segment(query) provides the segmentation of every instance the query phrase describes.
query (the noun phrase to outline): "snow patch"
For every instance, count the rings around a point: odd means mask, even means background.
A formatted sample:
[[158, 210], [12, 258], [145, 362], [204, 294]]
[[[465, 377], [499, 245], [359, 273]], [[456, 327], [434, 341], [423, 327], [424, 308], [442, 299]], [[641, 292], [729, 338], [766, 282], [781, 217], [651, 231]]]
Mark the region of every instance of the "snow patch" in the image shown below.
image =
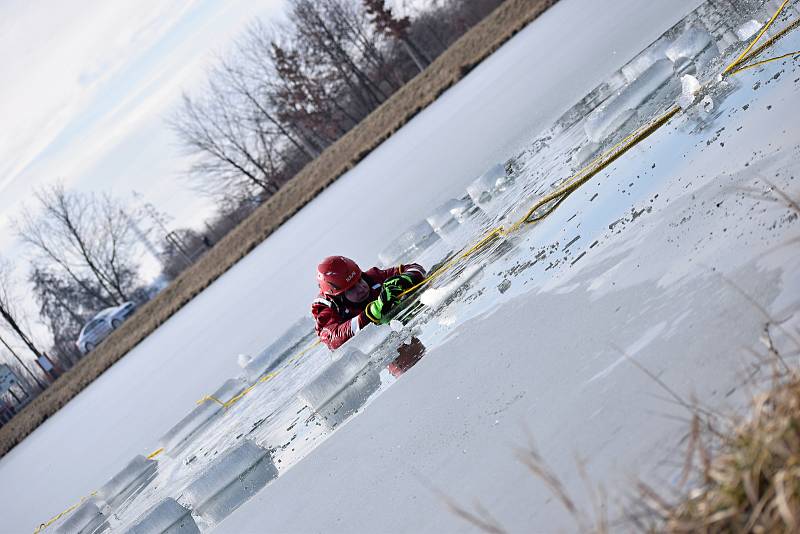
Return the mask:
[[697, 78], [689, 74], [687, 74], [681, 77], [681, 83], [682, 89], [681, 95], [678, 100], [678, 105], [684, 110], [694, 102], [696, 93], [700, 90], [701, 86]]

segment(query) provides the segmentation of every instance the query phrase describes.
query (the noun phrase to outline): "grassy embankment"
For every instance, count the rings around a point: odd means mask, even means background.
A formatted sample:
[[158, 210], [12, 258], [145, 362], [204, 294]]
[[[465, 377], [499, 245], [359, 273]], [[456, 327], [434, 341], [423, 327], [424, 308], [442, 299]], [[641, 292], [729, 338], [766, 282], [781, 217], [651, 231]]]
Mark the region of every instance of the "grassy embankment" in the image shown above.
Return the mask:
[[260, 243], [323, 190], [362, 159], [519, 31], [553, 5], [558, 0], [507, 0], [502, 5], [458, 40], [434, 62], [300, 172], [275, 195], [228, 235], [157, 297], [145, 305], [104, 343], [35, 399], [7, 425], [0, 429], [0, 455], [4, 455], [65, 404]]

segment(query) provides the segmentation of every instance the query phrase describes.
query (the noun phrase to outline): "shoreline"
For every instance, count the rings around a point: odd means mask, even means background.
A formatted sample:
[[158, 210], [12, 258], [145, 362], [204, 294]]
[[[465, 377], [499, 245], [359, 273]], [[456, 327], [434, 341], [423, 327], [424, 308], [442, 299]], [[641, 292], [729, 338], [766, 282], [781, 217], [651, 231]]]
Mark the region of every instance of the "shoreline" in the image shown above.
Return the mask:
[[63, 375], [32, 401], [0, 430], [0, 457], [4, 456], [56, 412], [227, 271], [336, 180], [356, 165], [381, 144], [521, 30], [555, 4], [559, 0], [507, 0], [502, 5], [461, 37], [425, 70], [396, 92], [382, 105], [305, 167], [280, 190], [151, 301], [145, 304], [104, 343]]

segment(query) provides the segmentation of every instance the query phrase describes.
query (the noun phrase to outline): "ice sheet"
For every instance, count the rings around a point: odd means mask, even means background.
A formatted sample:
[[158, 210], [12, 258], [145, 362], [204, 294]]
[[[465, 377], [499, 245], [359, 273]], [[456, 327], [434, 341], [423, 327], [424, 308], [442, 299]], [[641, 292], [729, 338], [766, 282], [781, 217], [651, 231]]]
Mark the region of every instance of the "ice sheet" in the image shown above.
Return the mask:
[[141, 455], [136, 455], [125, 467], [98, 490], [97, 494], [97, 498], [102, 500], [113, 509], [120, 503], [127, 499], [139, 490], [155, 476], [159, 464], [154, 460], [148, 459]]
[[299, 351], [315, 339], [314, 322], [311, 318], [306, 316], [296, 321], [280, 336], [276, 340], [244, 366], [245, 373], [249, 381], [253, 382], [267, 372], [272, 370], [295, 351]]
[[588, 139], [593, 142], [601, 142], [629, 119], [636, 113], [636, 108], [672, 77], [674, 71], [672, 62], [665, 58], [655, 62], [633, 82], [625, 88], [615, 97], [590, 114], [585, 123], [585, 129]]
[[350, 348], [342, 354], [298, 392], [298, 398], [313, 411], [318, 411], [353, 382], [356, 377], [370, 362], [369, 356], [356, 348]]
[[510, 182], [510, 178], [507, 174], [504, 164], [499, 163], [492, 166], [467, 186], [466, 190], [473, 202], [483, 210], [491, 210], [492, 202], [498, 192], [503, 191]]
[[182, 506], [174, 498], [166, 498], [143, 515], [131, 528], [127, 530], [126, 534], [201, 534], [193, 518], [190, 511]]
[[240, 444], [225, 453], [219, 458], [185, 489], [183, 495], [194, 511], [207, 520], [215, 523], [220, 521], [234, 510], [278, 475], [268, 451], [249, 440], [243, 440]]
[[712, 37], [705, 29], [692, 25], [676, 38], [674, 42], [664, 51], [667, 58], [674, 62], [678, 62], [681, 58], [690, 59], [698, 55], [705, 49], [710, 46], [714, 46]]
[[106, 517], [100, 510], [97, 502], [93, 499], [89, 499], [82, 504], [62, 523], [57, 527], [55, 532], [58, 534], [89, 534], [105, 532], [109, 527]]
[[425, 220], [423, 220], [414, 225], [394, 240], [379, 253], [378, 257], [380, 264], [384, 267], [395, 266], [399, 264], [413, 262], [416, 257], [438, 239], [438, 235], [434, 231], [430, 224]]
[[[146, 454], [157, 448], [157, 439], [192, 409], [196, 400], [215, 389], [223, 378], [240, 374], [236, 354], [256, 354], [307, 311], [314, 294], [313, 268], [322, 256], [344, 253], [368, 265], [384, 245], [410, 223], [424, 218], [445, 200], [463, 195], [465, 186], [487, 167], [514, 155], [536, 135], [699, 3], [693, 0], [669, 2], [562, 0], [479, 66], [317, 198], [132, 351], [0, 461], [0, 480], [14, 482], [0, 485], [0, 502], [5, 503], [3, 525], [13, 532], [30, 532], [45, 518], [52, 517], [104, 483], [136, 454]], [[370, 200], [375, 197], [407, 199], [411, 190], [414, 198], [395, 211]], [[572, 28], [580, 38], [564, 39], [564, 28]], [[178, 462], [159, 457], [181, 474]], [[244, 422], [249, 426], [268, 414]], [[241, 402], [234, 410], [251, 407]]]
[[[187, 415], [182, 419], [163, 436], [159, 439], [158, 446], [165, 449], [164, 453], [171, 457], [179, 453], [190, 438], [204, 426], [208, 424], [222, 409], [222, 405], [218, 402], [209, 399], [204, 401], [197, 406]], [[210, 396], [223, 403], [228, 401], [242, 391], [247, 385], [243, 380], [236, 378], [228, 380]]]

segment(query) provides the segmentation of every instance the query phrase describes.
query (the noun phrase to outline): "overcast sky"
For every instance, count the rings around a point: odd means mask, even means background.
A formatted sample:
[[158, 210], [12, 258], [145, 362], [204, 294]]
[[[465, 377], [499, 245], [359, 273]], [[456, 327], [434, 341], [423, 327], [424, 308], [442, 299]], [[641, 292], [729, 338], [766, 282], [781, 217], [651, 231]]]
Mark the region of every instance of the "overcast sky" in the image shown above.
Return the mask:
[[0, 253], [13, 260], [19, 253], [9, 222], [36, 187], [61, 179], [69, 188], [110, 192], [128, 199], [134, 190], [174, 218], [173, 227], [197, 225], [209, 215], [212, 207], [208, 200], [191, 190], [181, 176], [187, 166], [175, 139], [163, 121], [179, 101], [181, 93], [201, 88], [205, 73], [217, 54], [223, 53], [254, 17], [273, 18], [279, 14], [283, 0], [3, 0], [0, 4], [0, 66], [4, 75], [0, 88], [0, 116], [4, 125], [0, 132]]

